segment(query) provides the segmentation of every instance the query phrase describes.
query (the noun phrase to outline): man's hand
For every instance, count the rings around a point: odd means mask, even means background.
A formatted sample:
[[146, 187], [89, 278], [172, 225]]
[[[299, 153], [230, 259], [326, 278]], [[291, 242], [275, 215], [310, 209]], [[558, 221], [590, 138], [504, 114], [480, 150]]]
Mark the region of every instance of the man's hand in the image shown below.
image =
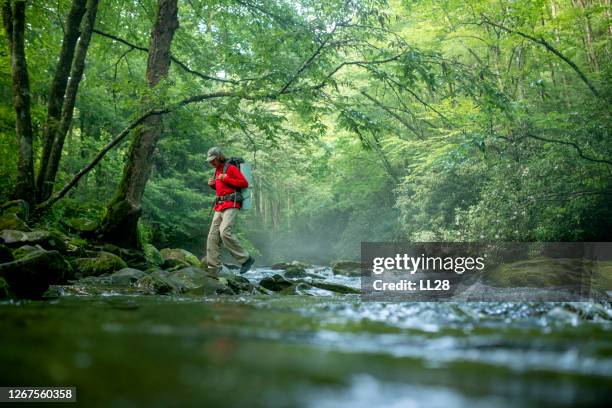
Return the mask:
[[223, 181], [226, 176], [226, 174], [220, 174], [217, 178], [218, 180]]
[[208, 179], [208, 184], [210, 187], [214, 187], [215, 185], [215, 179], [211, 177], [211, 178]]

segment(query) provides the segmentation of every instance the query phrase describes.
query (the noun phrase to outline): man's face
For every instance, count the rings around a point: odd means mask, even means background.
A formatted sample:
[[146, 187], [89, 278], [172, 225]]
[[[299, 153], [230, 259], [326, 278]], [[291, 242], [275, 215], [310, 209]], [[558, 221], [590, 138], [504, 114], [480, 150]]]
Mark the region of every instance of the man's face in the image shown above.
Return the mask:
[[213, 160], [209, 162], [209, 164], [211, 167], [216, 168], [219, 164], [220, 163], [218, 159], [213, 159]]

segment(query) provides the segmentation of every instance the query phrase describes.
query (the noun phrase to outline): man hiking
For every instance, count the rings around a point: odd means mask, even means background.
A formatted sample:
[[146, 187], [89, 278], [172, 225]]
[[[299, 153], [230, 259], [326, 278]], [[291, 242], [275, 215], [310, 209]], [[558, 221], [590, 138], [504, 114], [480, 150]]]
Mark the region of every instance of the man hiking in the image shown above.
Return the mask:
[[241, 205], [242, 199], [239, 189], [248, 188], [248, 182], [237, 166], [226, 163], [226, 158], [219, 147], [213, 147], [208, 150], [207, 161], [215, 170], [214, 177], [208, 180], [208, 185], [216, 191], [216, 198], [214, 208], [214, 213], [207, 240], [207, 265], [210, 270], [219, 271], [221, 266], [221, 258], [220, 242], [221, 240], [231, 255], [241, 264], [240, 273], [246, 273], [251, 267], [255, 260], [242, 247], [233, 232], [233, 227]]

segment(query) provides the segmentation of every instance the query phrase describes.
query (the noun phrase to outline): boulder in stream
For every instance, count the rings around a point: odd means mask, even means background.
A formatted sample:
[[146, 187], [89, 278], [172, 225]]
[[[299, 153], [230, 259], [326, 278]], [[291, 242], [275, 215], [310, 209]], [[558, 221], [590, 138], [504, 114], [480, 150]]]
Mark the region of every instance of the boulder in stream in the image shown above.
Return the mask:
[[48, 251], [40, 250], [22, 258], [11, 262], [0, 264], [0, 277], [7, 282], [11, 292], [17, 296], [23, 298], [40, 298], [50, 285], [60, 283], [71, 273], [71, 268], [60, 253], [55, 250]]
[[266, 277], [261, 280], [259, 284], [264, 288], [273, 291], [278, 292], [291, 286], [293, 283], [289, 281], [279, 274], [276, 274], [271, 277]]
[[120, 270], [129, 266], [118, 256], [108, 252], [101, 251], [92, 253], [96, 256], [84, 258], [79, 258], [74, 261], [77, 269], [77, 276], [80, 275], [81, 277], [92, 276], [96, 276]]
[[148, 263], [156, 267], [161, 267], [164, 262], [164, 258], [162, 256], [160, 252], [156, 247], [151, 244], [144, 244], [143, 249], [144, 255]]
[[125, 286], [129, 286], [134, 284], [141, 278], [147, 275], [146, 273], [140, 270], [132, 268], [124, 268], [110, 275], [110, 283], [116, 285]]
[[160, 295], [176, 293], [178, 290], [172, 283], [168, 281], [167, 276], [167, 272], [159, 270], [161, 271], [155, 271], [139, 279], [135, 282], [135, 286], [140, 289], [144, 290], [150, 294], [162, 294]]
[[165, 248], [160, 251], [160, 253], [164, 261], [163, 266], [165, 268], [170, 268], [178, 266], [185, 266], [183, 267], [192, 266], [198, 267], [202, 264], [197, 257], [189, 251], [179, 248], [174, 249], [170, 248]]
[[361, 264], [358, 262], [342, 260], [332, 262], [331, 267], [333, 274], [348, 276], [356, 277], [361, 276]]
[[360, 294], [361, 292], [360, 290], [347, 286], [339, 284], [314, 280], [313, 280], [310, 282], [308, 282], [311, 286], [337, 293], [342, 294]]

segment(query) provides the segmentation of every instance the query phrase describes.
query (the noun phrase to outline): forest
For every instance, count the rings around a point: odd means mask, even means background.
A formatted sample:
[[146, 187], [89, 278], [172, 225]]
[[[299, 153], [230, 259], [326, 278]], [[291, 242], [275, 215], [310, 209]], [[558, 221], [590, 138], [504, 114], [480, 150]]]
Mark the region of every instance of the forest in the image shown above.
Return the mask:
[[73, 217], [96, 224], [102, 239], [128, 247], [148, 242], [159, 247], [180, 246], [196, 253], [202, 251], [213, 195], [205, 183], [211, 172], [205, 161], [206, 149], [217, 144], [254, 166], [254, 209], [244, 217], [240, 232], [266, 260], [358, 257], [359, 242], [404, 239], [411, 241], [607, 241], [612, 229], [610, 114], [610, 6], [608, 1], [339, 1], [325, 2], [241, 1], [184, 1], [171, 16], [162, 16], [155, 1], [73, 1], [5, 2], [1, 78], [2, 82], [0, 200], [23, 198], [38, 221], [52, 225]]
[[[167, 405], [252, 406], [596, 406], [610, 400], [612, 253], [600, 261], [553, 260], [543, 251], [530, 263], [501, 264], [486, 288], [509, 295], [492, 303], [364, 302], [359, 261], [363, 243], [485, 243], [495, 249], [498, 243], [608, 243], [612, 240], [612, 83], [612, 7], [609, 0], [3, 0], [0, 39], [0, 339], [0, 362], [18, 367], [0, 375], [0, 385], [76, 385], [84, 402], [109, 406]], [[234, 232], [256, 264], [245, 276], [226, 253], [221, 275], [205, 273], [207, 241], [216, 194], [208, 185], [214, 171], [206, 157], [214, 146], [250, 165], [252, 208], [241, 210]], [[578, 281], [589, 270], [588, 296], [596, 294], [597, 302], [528, 302], [524, 296], [533, 281], [550, 286], [549, 299], [562, 299], [560, 286]], [[109, 396], [118, 381], [131, 384]], [[160, 366], [173, 375], [154, 374]]]

